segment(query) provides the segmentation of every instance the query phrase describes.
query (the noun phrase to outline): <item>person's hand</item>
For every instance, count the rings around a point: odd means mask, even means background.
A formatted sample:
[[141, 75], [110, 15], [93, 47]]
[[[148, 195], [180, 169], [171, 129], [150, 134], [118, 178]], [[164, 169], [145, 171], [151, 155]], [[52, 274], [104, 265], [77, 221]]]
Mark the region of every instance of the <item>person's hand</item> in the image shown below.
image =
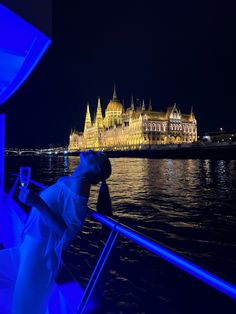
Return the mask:
[[19, 200], [23, 203], [27, 205], [32, 207], [37, 205], [38, 201], [38, 197], [39, 198], [37, 194], [30, 190], [22, 187], [19, 187], [20, 191], [18, 197]]

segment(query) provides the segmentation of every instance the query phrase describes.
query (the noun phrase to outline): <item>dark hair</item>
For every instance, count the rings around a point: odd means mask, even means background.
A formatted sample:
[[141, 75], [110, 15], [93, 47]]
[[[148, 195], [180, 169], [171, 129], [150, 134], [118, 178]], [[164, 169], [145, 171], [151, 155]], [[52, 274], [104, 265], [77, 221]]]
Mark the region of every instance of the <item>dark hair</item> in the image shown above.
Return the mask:
[[107, 181], [103, 181], [99, 189], [98, 199], [97, 204], [97, 211], [104, 215], [111, 216], [112, 216], [112, 207], [110, 195], [108, 186], [106, 182]]
[[96, 154], [98, 155], [101, 162], [100, 164], [101, 172], [101, 181], [103, 181], [110, 177], [110, 176], [112, 172], [111, 164], [109, 159], [105, 154], [101, 152], [97, 152]]
[[[109, 217], [113, 217], [111, 199], [108, 186], [106, 182], [107, 181], [103, 181], [99, 189], [98, 199], [97, 204], [97, 212]], [[102, 224], [101, 235], [102, 237], [106, 237], [109, 235], [110, 231], [111, 230], [107, 227], [103, 225]]]
[[94, 174], [90, 176], [90, 180], [92, 184], [96, 184], [102, 181], [102, 182], [109, 178], [112, 172], [111, 164], [109, 159], [104, 153], [100, 152], [97, 152], [95, 153], [98, 159], [98, 166], [100, 171], [99, 172], [97, 175]]

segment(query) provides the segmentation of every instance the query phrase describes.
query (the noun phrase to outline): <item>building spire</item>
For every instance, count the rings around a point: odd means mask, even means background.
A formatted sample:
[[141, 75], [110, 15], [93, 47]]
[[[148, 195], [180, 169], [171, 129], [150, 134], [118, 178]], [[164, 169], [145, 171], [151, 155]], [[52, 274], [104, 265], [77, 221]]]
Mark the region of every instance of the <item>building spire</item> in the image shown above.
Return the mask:
[[87, 104], [86, 118], [85, 119], [84, 131], [92, 126], [91, 119], [89, 104], [89, 101]]
[[193, 122], [194, 117], [193, 108], [193, 106], [191, 106], [190, 117], [190, 118]]
[[125, 101], [123, 97], [122, 103], [124, 110], [125, 108]]
[[98, 102], [96, 116], [95, 123], [98, 128], [103, 128], [103, 118], [102, 114], [101, 101], [100, 97], [98, 97]]
[[99, 96], [98, 99], [98, 103], [97, 110], [100, 109], [101, 109], [101, 100]]
[[151, 98], [150, 96], [149, 102], [148, 111], [152, 111], [152, 103]]
[[145, 102], [143, 98], [142, 103], [142, 110], [145, 110]]
[[131, 97], [131, 110], [134, 111], [135, 110], [134, 105], [134, 99], [132, 94]]
[[116, 88], [116, 84], [114, 83], [113, 97], [113, 100], [117, 100], [117, 95]]

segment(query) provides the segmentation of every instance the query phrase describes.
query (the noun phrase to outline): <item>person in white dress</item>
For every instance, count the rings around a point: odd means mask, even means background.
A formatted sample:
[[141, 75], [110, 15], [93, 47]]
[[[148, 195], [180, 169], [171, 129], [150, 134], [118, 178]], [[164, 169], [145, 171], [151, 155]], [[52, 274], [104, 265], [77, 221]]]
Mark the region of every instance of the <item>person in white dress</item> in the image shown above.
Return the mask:
[[67, 177], [62, 177], [54, 184], [46, 189], [39, 195], [27, 189], [21, 188], [19, 195], [20, 201], [32, 207], [22, 233], [22, 243], [20, 247], [20, 251], [19, 266], [14, 289], [12, 310], [12, 314], [45, 314], [47, 310], [48, 299], [50, 295], [59, 267], [61, 259], [61, 255], [63, 247], [75, 238], [82, 226], [87, 214], [87, 205], [91, 184], [96, 184], [102, 181], [105, 186], [105, 181], [111, 174], [111, 165], [109, 160], [104, 153], [89, 151], [80, 154], [80, 163], [72, 175]]

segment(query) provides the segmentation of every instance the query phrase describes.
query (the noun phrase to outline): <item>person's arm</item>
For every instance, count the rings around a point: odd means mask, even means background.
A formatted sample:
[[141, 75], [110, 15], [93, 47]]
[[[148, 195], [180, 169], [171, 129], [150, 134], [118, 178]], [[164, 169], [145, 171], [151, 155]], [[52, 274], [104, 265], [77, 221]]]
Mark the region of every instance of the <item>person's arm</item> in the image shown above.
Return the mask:
[[28, 189], [22, 188], [20, 186], [20, 192], [18, 197], [20, 201], [29, 206], [34, 207], [38, 210], [44, 219], [46, 223], [54, 233], [55, 233], [60, 237], [62, 237], [67, 227], [67, 226], [62, 218], [58, 217], [50, 208], [42, 198], [37, 194]]

